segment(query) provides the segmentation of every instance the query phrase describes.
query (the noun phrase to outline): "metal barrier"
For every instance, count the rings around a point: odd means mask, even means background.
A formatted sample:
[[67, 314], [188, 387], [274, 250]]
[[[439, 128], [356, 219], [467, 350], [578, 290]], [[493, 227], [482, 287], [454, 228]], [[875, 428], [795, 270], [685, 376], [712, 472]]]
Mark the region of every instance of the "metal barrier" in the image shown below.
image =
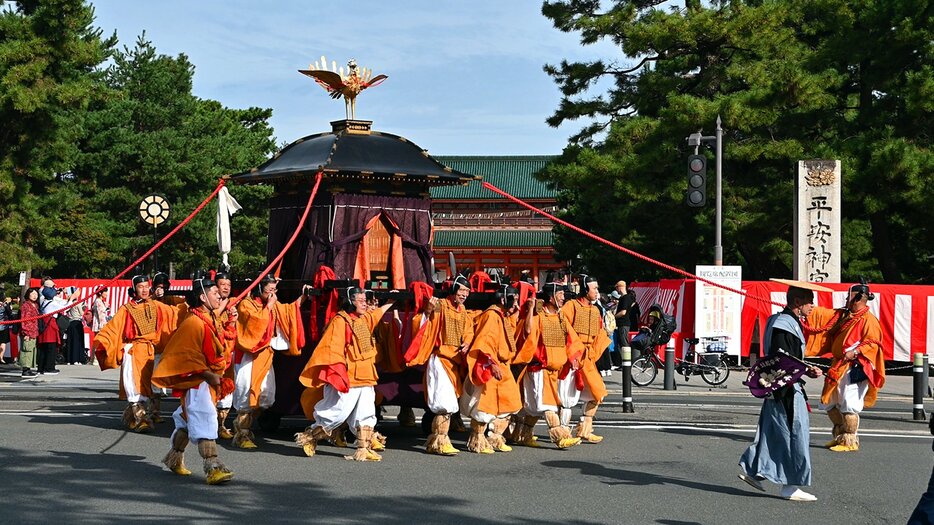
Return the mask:
[[622, 396], [623, 398], [622, 409], [624, 413], [634, 413], [634, 409], [632, 401], [632, 383], [631, 379], [632, 363], [632, 354], [631, 347], [627, 346], [621, 347], [622, 361]]
[[924, 409], [923, 401], [927, 391], [928, 356], [921, 353], [915, 353], [913, 361], [913, 419], [917, 421], [925, 421], [927, 418]]
[[671, 340], [665, 349], [664, 374], [664, 390], [676, 390], [675, 377], [674, 379], [675, 367], [675, 349]]

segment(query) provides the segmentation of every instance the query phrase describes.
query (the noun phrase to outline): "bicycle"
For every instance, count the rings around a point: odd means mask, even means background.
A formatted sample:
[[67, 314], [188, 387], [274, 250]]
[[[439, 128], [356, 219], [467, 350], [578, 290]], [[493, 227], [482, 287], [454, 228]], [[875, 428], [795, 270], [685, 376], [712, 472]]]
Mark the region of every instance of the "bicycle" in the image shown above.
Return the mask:
[[714, 386], [724, 383], [730, 374], [727, 357], [727, 344], [723, 337], [714, 337], [709, 339], [709, 343], [702, 345], [706, 352], [696, 352], [695, 347], [701, 341], [696, 338], [689, 338], [684, 340], [691, 345], [683, 360], [676, 366], [676, 371], [684, 375], [686, 383], [692, 375], [700, 375], [704, 382]]
[[[696, 338], [684, 339], [690, 346], [685, 358], [676, 364], [675, 371], [684, 376], [686, 383], [692, 375], [700, 375], [703, 381], [713, 386], [719, 385], [725, 382], [730, 373], [726, 351], [726, 343], [720, 338], [711, 338], [711, 342], [706, 345], [707, 352], [703, 353], [696, 352], [695, 347], [701, 341]], [[654, 350], [633, 361], [631, 371], [631, 381], [638, 386], [646, 386], [652, 383], [657, 376], [659, 368], [664, 368], [664, 362]]]

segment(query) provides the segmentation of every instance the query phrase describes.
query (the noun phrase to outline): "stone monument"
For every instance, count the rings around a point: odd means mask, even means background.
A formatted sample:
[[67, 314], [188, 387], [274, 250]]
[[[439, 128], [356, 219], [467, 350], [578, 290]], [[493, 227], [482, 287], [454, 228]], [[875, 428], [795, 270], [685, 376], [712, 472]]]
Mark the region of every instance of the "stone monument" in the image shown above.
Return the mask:
[[841, 166], [839, 160], [805, 160], [799, 162], [796, 182], [794, 260], [794, 279], [815, 282], [840, 282], [841, 270], [841, 221], [842, 211], [841, 188]]

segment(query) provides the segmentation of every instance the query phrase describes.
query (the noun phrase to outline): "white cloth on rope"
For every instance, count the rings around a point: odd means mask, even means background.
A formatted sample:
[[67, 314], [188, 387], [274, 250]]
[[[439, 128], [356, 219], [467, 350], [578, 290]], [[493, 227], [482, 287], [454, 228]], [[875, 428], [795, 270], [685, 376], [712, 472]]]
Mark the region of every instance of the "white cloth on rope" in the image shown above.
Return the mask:
[[219, 250], [222, 258], [222, 262], [225, 267], [229, 267], [228, 260], [228, 255], [231, 249], [230, 217], [242, 209], [241, 205], [231, 196], [225, 185], [219, 192], [217, 199], [218, 205], [216, 233]]

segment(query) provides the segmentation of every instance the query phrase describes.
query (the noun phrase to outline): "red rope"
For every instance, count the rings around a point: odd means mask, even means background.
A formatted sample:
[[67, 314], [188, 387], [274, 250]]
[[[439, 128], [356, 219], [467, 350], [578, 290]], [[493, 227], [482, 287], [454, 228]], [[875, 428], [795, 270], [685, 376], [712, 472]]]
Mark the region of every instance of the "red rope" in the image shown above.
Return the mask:
[[756, 296], [750, 295], [746, 292], [703, 278], [681, 269], [653, 259], [582, 229], [525, 202], [484, 181], [482, 186], [532, 211], [544, 216], [554, 222], [562, 225], [585, 236], [637, 258], [654, 265], [689, 278], [692, 278], [705, 283], [746, 297], [753, 300], [757, 300], [783, 307], [785, 304]]
[[91, 294], [103, 288], [107, 288], [135, 267], [140, 264], [156, 250], [160, 247], [192, 220], [218, 193], [227, 182], [222, 178], [213, 192], [180, 223], [146, 252], [108, 282], [87, 293], [77, 300], [58, 310], [40, 315], [35, 317], [0, 322], [0, 324], [13, 324], [36, 320], [63, 312], [85, 301]]
[[283, 258], [294, 242], [301, 231], [309, 213], [315, 196], [323, 176], [323, 172], [319, 171], [316, 176], [316, 180], [309, 197], [302, 216], [298, 223], [296, 228], [292, 235], [280, 253], [269, 264], [252, 283], [231, 302], [229, 308], [231, 308], [241, 301]]

